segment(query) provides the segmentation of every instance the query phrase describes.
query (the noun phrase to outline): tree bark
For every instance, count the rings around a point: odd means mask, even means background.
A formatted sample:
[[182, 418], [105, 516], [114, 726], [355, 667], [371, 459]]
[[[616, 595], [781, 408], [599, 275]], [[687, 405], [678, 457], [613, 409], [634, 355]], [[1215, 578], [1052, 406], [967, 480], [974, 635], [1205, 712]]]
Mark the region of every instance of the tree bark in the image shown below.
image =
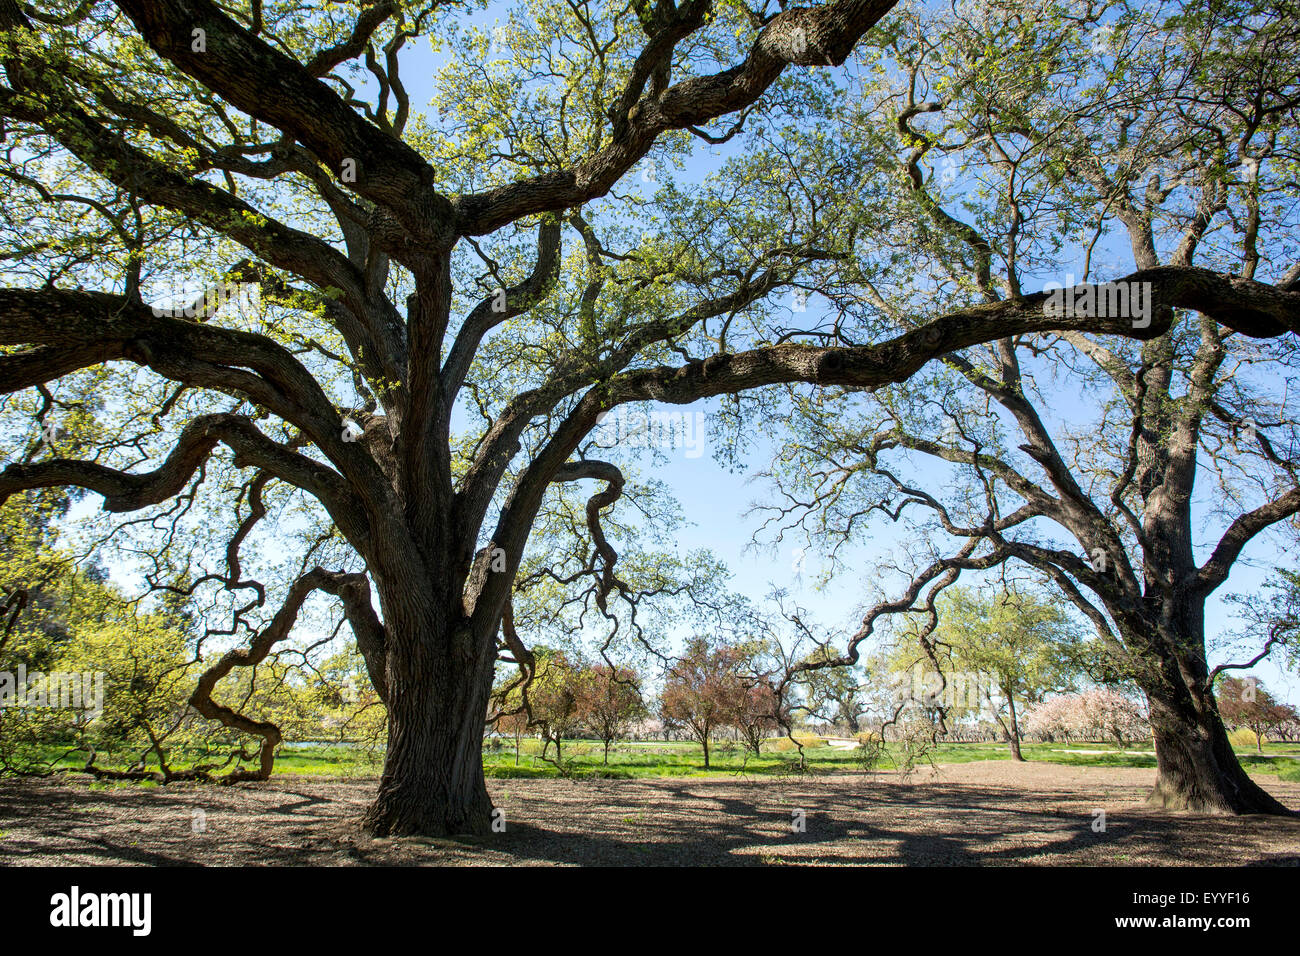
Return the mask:
[[445, 709], [427, 698], [421, 701], [400, 703], [399, 713], [390, 712], [389, 744], [377, 798], [365, 815], [364, 824], [374, 836], [481, 834], [490, 832], [493, 807], [485, 785], [481, 753], [474, 745], [474, 734], [458, 734]]
[[1009, 738], [1009, 748], [1013, 760], [1017, 761], [1024, 762], [1024, 758], [1022, 754], [1018, 737], [1013, 732]]
[[1013, 760], [1024, 762], [1021, 750], [1017, 714], [1013, 697], [1008, 692], [1007, 697], [1009, 708], [1010, 723], [1009, 738], [1009, 746]]
[[388, 624], [388, 750], [377, 796], [362, 823], [374, 836], [490, 834], [493, 808], [484, 779], [481, 742], [492, 673], [492, 658], [467, 633], [409, 632], [406, 615], [395, 616]]
[[1241, 767], [1231, 746], [1226, 729], [1209, 694], [1204, 695], [1199, 702], [1180, 680], [1176, 685], [1147, 690], [1157, 761], [1157, 779], [1148, 801], [1159, 808], [1211, 814], [1237, 814], [1258, 813], [1293, 815], [1291, 811], [1260, 787]]

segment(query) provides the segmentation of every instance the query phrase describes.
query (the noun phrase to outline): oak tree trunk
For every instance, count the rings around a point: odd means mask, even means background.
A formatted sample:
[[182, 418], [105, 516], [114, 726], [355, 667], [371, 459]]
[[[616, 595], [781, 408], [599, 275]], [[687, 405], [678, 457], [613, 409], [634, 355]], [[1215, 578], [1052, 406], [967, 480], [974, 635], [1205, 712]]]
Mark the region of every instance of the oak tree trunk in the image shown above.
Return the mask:
[[485, 785], [482, 757], [482, 736], [493, 669], [493, 657], [468, 634], [439, 629], [436, 623], [413, 629], [405, 614], [393, 615], [388, 624], [388, 747], [377, 797], [364, 817], [364, 825], [374, 836], [485, 834], [491, 832], [493, 807]]
[[1216, 707], [1208, 695], [1199, 702], [1182, 681], [1147, 690], [1157, 761], [1157, 780], [1148, 802], [1165, 809], [1215, 814], [1268, 813], [1290, 815], [1290, 811], [1249, 777], [1238, 761]]
[[1139, 649], [1144, 672], [1136, 675], [1136, 682], [1146, 694], [1157, 762], [1157, 777], [1148, 803], [1159, 808], [1214, 814], [1264, 813], [1290, 815], [1290, 811], [1253, 781], [1238, 763], [1211, 691], [1204, 639], [1204, 597], [1193, 594], [1179, 594], [1159, 612], [1163, 621], [1148, 621], [1144, 627], [1125, 635], [1127, 645]]

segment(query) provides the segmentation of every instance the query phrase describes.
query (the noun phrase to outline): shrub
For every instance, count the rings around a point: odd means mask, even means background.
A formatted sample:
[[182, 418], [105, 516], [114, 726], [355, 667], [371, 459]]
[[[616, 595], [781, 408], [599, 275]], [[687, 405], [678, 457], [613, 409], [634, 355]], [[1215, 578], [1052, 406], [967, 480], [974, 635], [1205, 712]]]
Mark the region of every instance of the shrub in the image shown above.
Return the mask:
[[887, 755], [885, 741], [880, 735], [867, 732], [857, 734], [858, 744], [854, 751], [854, 758], [864, 772], [874, 770]]
[[[1257, 743], [1255, 733], [1247, 727], [1241, 727], [1234, 730], [1229, 733], [1229, 739], [1233, 746], [1238, 747], [1254, 749]], [[1267, 742], [1268, 738], [1265, 736], [1262, 742]]]

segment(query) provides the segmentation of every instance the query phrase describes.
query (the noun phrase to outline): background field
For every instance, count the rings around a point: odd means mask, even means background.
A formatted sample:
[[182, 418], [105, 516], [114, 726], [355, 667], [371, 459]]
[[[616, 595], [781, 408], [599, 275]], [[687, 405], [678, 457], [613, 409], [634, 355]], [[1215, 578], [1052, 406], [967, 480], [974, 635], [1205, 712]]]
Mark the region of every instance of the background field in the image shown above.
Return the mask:
[[[710, 769], [704, 769], [701, 747], [692, 741], [658, 741], [621, 742], [612, 746], [606, 765], [600, 741], [584, 740], [565, 741], [563, 749], [564, 772], [555, 765], [553, 746], [544, 761], [539, 739], [522, 739], [517, 763], [513, 738], [502, 738], [499, 751], [489, 744], [484, 750], [485, 773], [491, 779], [548, 779], [560, 777], [618, 779], [673, 777], [785, 776], [798, 773], [797, 749], [784, 737], [767, 741], [759, 758], [732, 742], [716, 741], [711, 748]], [[298, 743], [284, 746], [276, 761], [276, 775], [310, 775], [346, 778], [377, 777], [382, 767], [383, 750], [350, 744]], [[1115, 743], [1024, 743], [1021, 750], [1028, 761], [1075, 767], [1155, 768], [1150, 741], [1126, 744], [1122, 753]], [[1238, 758], [1251, 774], [1300, 783], [1300, 743], [1265, 743], [1262, 757], [1252, 750], [1238, 749]], [[944, 743], [935, 748], [929, 758], [916, 760], [916, 766], [1011, 760], [1005, 743]], [[819, 738], [801, 738], [809, 741], [803, 751], [811, 774], [863, 772], [864, 767], [855, 751], [831, 747]], [[897, 744], [890, 744], [876, 770], [891, 771], [905, 767], [906, 761]], [[127, 759], [102, 760], [103, 765], [125, 770]], [[77, 761], [71, 758], [59, 762], [60, 768], [75, 769]], [[186, 758], [210, 759], [196, 752]], [[145, 763], [146, 769], [156, 769], [156, 764]]]

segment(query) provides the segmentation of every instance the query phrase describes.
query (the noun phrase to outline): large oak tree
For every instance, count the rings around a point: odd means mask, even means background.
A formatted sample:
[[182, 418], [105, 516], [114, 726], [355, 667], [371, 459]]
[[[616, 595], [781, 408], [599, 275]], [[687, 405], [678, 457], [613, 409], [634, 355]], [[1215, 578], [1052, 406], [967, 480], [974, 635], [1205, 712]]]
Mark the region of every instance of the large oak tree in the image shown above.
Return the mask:
[[[624, 492], [622, 470], [589, 454], [600, 417], [631, 402], [677, 403], [795, 381], [869, 389], [905, 380], [935, 358], [1052, 330], [1128, 336], [1162, 345], [1184, 309], [1246, 337], [1282, 337], [1300, 328], [1300, 292], [1241, 270], [1141, 259], [1131, 280], [1151, 283], [1154, 321], [1045, 312], [1043, 295], [1019, 289], [920, 311], [918, 321], [849, 344], [788, 342], [736, 317], [759, 315], [778, 292], [843, 255], [846, 238], [871, 239], [871, 225], [819, 214], [823, 196], [771, 207], [759, 228], [737, 228], [720, 243], [706, 227], [629, 239], [639, 204], [621, 187], [639, 162], [673, 163], [696, 141], [721, 144], [763, 118], [797, 116], [805, 77], [837, 68], [892, 5], [891, 0], [835, 0], [805, 9], [727, 3], [537, 4], [503, 30], [508, 55], [500, 61], [463, 4], [390, 0], [343, 4], [131, 0], [29, 5], [1, 0], [7, 288], [0, 289], [0, 387], [43, 428], [0, 476], [0, 501], [26, 490], [70, 485], [101, 495], [108, 512], [177, 515], [205, 500], [229, 518], [229, 538], [209, 542], [224, 570], [189, 577], [280, 601], [259, 627], [235, 614], [249, 641], [210, 670], [193, 701], [203, 714], [264, 738], [264, 772], [279, 733], [213, 699], [214, 686], [233, 668], [262, 661], [319, 591], [339, 601], [390, 719], [384, 775], [366, 823], [375, 834], [488, 832], [492, 814], [480, 757], [481, 732], [499, 649], [526, 663], [530, 654], [513, 622], [512, 597], [537, 522], [558, 486], [597, 481], [585, 509], [599, 609], [624, 589], [600, 517]], [[298, 571], [274, 588], [244, 578], [241, 549], [280, 493], [320, 518], [319, 533], [283, 533], [302, 552], [281, 563]], [[416, 41], [437, 43], [440, 110], [422, 114], [400, 69]], [[152, 308], [171, 286], [198, 276], [216, 293], [228, 283], [256, 284], [262, 304], [235, 314], [201, 289], [178, 309]], [[70, 408], [95, 406], [95, 427], [66, 441], [47, 426]]]
[[[1206, 812], [1287, 812], [1238, 765], [1212, 692], [1217, 672], [1256, 663], [1264, 654], [1210, 668], [1205, 609], [1247, 549], [1300, 515], [1293, 341], [1254, 342], [1231, 314], [1158, 297], [1148, 319], [1162, 330], [1141, 344], [1078, 332], [1003, 336], [977, 348], [951, 352], [910, 381], [865, 395], [819, 393], [793, 404], [795, 433], [773, 473], [785, 493], [779, 520], [840, 542], [870, 527], [873, 514], [912, 523], [915, 549], [903, 595], [872, 607], [839, 662], [856, 661], [858, 646], [895, 613], [912, 616], [931, 659], [943, 632], [934, 601], [963, 574], [1034, 572], [1094, 627], [1105, 652], [1105, 678], [1137, 684], [1147, 695], [1158, 763], [1154, 804]], [[827, 286], [843, 305], [835, 328], [822, 330], [823, 340], [853, 337], [859, 328], [905, 328], [972, 298], [995, 310], [1020, 299], [1030, 281], [1096, 292], [1090, 277], [1135, 265], [1141, 276], [1218, 276], [1238, 287], [1252, 287], [1267, 273], [1283, 298], [1300, 291], [1294, 232], [1300, 221], [1297, 187], [1300, 32], [1289, 4], [1113, 5], [1104, 10], [1011, 1], [983, 7], [984, 17], [906, 11], [867, 41], [889, 67], [861, 89], [851, 165], [893, 182], [891, 191], [863, 203], [863, 215], [887, 224], [912, 269], [902, 273], [885, 245], [856, 260], [846, 286], [867, 286], [866, 306]], [[1104, 296], [1079, 309], [1115, 312]]]

